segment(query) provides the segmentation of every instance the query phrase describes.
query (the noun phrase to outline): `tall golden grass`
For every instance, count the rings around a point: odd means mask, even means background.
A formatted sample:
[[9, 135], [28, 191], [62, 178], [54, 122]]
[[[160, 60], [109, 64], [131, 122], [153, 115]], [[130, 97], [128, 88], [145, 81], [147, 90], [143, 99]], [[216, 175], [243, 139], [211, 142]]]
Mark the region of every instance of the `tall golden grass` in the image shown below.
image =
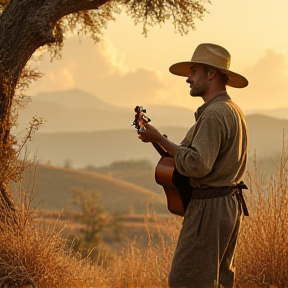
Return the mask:
[[237, 253], [237, 259], [239, 287], [274, 287], [283, 288], [288, 287], [288, 239], [287, 235], [288, 231], [288, 158], [287, 147], [283, 141], [282, 152], [278, 161], [274, 164], [275, 168], [275, 172], [268, 176], [263, 177], [255, 160], [254, 170], [249, 172], [250, 184], [250, 190], [247, 196], [251, 212], [249, 217], [243, 221], [243, 225]]
[[82, 259], [78, 254], [73, 252], [67, 245], [67, 241], [62, 236], [62, 230], [58, 230], [57, 221], [43, 222], [36, 221], [37, 212], [30, 207], [31, 202], [34, 196], [34, 185], [35, 175], [34, 173], [27, 191], [23, 192], [21, 182], [19, 180], [19, 193], [17, 200], [16, 210], [14, 211], [7, 205], [1, 210], [0, 227], [0, 287], [90, 287], [94, 280], [94, 274], [90, 273], [96, 267], [92, 267], [87, 259]]
[[[17, 212], [17, 221], [12, 221], [9, 215], [10, 211], [7, 207], [6, 216], [0, 221], [0, 287], [23, 287], [24, 283], [36, 288], [57, 287], [133, 288], [166, 288], [168, 275], [172, 258], [181, 224], [181, 219], [174, 217], [168, 219], [162, 219], [154, 215], [157, 220], [157, 233], [152, 234], [149, 228], [149, 222], [146, 217], [146, 232], [148, 239], [148, 244], [137, 237], [122, 244], [122, 248], [111, 255], [101, 254], [96, 264], [89, 261], [89, 257], [83, 258], [70, 247], [63, 235], [62, 230], [56, 229], [57, 223], [49, 222], [48, 225], [35, 220], [34, 215], [25, 202], [22, 201]], [[237, 279], [237, 288], [275, 287], [282, 288], [288, 287], [288, 161], [287, 148], [283, 145], [282, 155], [275, 167], [275, 172], [268, 177], [263, 177], [256, 162], [253, 171], [249, 171], [247, 182], [250, 189], [245, 193], [251, 215], [244, 218], [241, 234], [236, 255]]]

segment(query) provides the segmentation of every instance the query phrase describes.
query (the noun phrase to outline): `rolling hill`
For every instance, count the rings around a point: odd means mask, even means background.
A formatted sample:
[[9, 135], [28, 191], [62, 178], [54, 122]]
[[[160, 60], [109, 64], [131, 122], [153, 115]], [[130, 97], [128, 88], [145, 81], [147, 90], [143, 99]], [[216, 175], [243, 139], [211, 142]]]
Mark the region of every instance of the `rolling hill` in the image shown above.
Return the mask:
[[[115, 178], [106, 174], [55, 167], [48, 165], [37, 165], [37, 172], [35, 177], [33, 177], [34, 173], [32, 167], [28, 166], [25, 171], [22, 189], [26, 191], [35, 184], [35, 190], [36, 194], [33, 202], [33, 206], [50, 210], [75, 209], [72, 204], [73, 192], [73, 188], [78, 188], [85, 192], [94, 192], [100, 194], [100, 204], [108, 211], [120, 213], [129, 213], [132, 211], [137, 214], [143, 214], [147, 212], [147, 207], [153, 207], [158, 213], [167, 213], [165, 193], [160, 194], [144, 188], [127, 181]], [[16, 188], [14, 185], [13, 189], [16, 194]]]

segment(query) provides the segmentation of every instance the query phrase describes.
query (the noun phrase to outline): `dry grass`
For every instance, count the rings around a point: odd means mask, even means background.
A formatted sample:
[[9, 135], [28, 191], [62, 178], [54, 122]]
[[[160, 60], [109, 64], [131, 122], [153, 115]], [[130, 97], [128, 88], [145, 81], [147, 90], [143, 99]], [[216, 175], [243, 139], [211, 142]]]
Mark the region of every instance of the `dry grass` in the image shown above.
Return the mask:
[[287, 148], [283, 150], [279, 163], [275, 165], [275, 171], [270, 178], [263, 178], [259, 172], [256, 162], [254, 171], [250, 175], [250, 191], [248, 195], [251, 215], [244, 221], [237, 256], [238, 275], [240, 287], [274, 287], [283, 288], [288, 287], [288, 240], [287, 236], [288, 230], [288, 161]]
[[[164, 221], [158, 224], [158, 232], [151, 236], [147, 224], [147, 231], [149, 238], [148, 245], [141, 245], [141, 238], [131, 242], [128, 240], [120, 252], [113, 255], [100, 255], [96, 265], [91, 263], [88, 257], [83, 259], [79, 253], [75, 253], [72, 248], [67, 247], [67, 242], [62, 235], [62, 231], [58, 231], [57, 222], [43, 223], [34, 220], [29, 216], [24, 222], [18, 221], [18, 225], [10, 220], [1, 222], [1, 230], [0, 239], [1, 243], [0, 252], [0, 287], [23, 287], [28, 284], [32, 287], [62, 287], [93, 287], [100, 288], [140, 287], [154, 287], [163, 288], [167, 287], [167, 277], [177, 235], [179, 221]], [[159, 229], [165, 229], [165, 236], [168, 231], [171, 236], [167, 239]]]
[[19, 193], [17, 200], [16, 211], [14, 211], [7, 205], [2, 208], [0, 220], [0, 287], [26, 287], [25, 285], [31, 285], [27, 287], [83, 287], [92, 287], [91, 285], [94, 281], [97, 274], [97, 267], [92, 267], [87, 259], [82, 259], [68, 247], [66, 241], [62, 236], [62, 231], [57, 228], [58, 221], [43, 222], [35, 221], [35, 215], [30, 206], [32, 200], [34, 196], [35, 181], [35, 175], [34, 173], [27, 191], [23, 193], [21, 180], [19, 183]]
[[[170, 269], [170, 265], [178, 235], [179, 228], [182, 222], [176, 218], [172, 218], [168, 221], [160, 221], [158, 224], [158, 233], [151, 235], [147, 223], [147, 233], [149, 238], [148, 245], [142, 246], [140, 241], [136, 239], [134, 242], [127, 242], [117, 259], [110, 268], [105, 271], [110, 273], [106, 274], [110, 280], [110, 284], [106, 287], [120, 288], [129, 287], [134, 288], [138, 287], [145, 288], [167, 288], [167, 280]], [[165, 237], [163, 231], [169, 235], [168, 239]], [[112, 278], [115, 280], [111, 282]]]
[[95, 275], [92, 273], [92, 269], [87, 260], [81, 259], [66, 248], [66, 241], [61, 237], [61, 233], [55, 231], [55, 227], [51, 227], [29, 220], [25, 224], [19, 220], [18, 224], [10, 221], [2, 221], [0, 224], [1, 233], [0, 238], [1, 245], [0, 250], [0, 287], [21, 287], [21, 285], [30, 283], [32, 287], [91, 287], [90, 285], [94, 280]]

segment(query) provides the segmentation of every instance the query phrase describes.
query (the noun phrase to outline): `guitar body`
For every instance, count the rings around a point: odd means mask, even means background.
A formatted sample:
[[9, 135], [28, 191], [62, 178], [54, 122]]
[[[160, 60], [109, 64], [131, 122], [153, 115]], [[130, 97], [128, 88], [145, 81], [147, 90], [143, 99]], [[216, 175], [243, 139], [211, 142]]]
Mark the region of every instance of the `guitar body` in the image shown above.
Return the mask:
[[162, 156], [156, 167], [155, 172], [155, 179], [158, 184], [162, 186], [165, 192], [167, 200], [167, 206], [169, 211], [175, 215], [184, 216], [187, 207], [191, 199], [192, 188], [189, 183], [189, 178], [184, 176], [179, 173], [175, 167], [174, 159], [170, 157], [166, 156]]

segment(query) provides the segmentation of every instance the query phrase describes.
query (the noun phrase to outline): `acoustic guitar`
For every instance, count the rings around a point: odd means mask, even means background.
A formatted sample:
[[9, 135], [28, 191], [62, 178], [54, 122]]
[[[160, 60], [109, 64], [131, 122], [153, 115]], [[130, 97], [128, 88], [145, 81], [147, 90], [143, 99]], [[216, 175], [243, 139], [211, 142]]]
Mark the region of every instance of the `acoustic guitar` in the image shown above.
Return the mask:
[[[189, 183], [189, 178], [179, 173], [176, 169], [174, 159], [169, 155], [165, 149], [157, 143], [151, 143], [160, 155], [161, 157], [155, 169], [155, 177], [156, 183], [162, 186], [165, 192], [167, 201], [167, 206], [169, 211], [175, 215], [184, 216], [187, 207], [191, 199], [192, 188]], [[137, 132], [145, 128], [143, 124], [151, 121], [151, 119], [145, 115], [146, 111], [142, 106], [136, 106], [134, 110], [135, 114], [135, 118], [132, 124], [136, 127]], [[163, 136], [167, 137], [166, 135]]]

